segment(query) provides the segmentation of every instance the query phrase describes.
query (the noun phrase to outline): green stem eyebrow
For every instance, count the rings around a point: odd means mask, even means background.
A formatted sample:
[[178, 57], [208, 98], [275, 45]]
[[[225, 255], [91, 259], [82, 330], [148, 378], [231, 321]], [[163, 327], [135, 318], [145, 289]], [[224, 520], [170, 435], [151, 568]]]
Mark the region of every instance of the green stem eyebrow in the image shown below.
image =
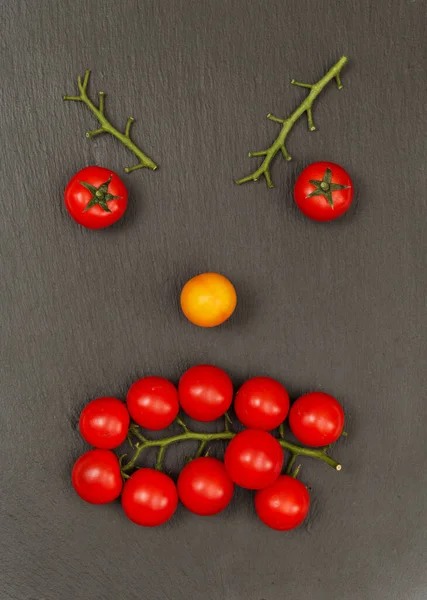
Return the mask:
[[264, 150], [249, 153], [249, 157], [265, 157], [259, 168], [249, 175], [236, 181], [238, 185], [251, 181], [258, 181], [259, 177], [264, 177], [269, 188], [275, 187], [271, 179], [270, 168], [271, 162], [280, 150], [285, 160], [289, 161], [291, 158], [286, 148], [285, 143], [287, 137], [297, 120], [305, 113], [307, 114], [308, 127], [311, 132], [316, 129], [313, 118], [312, 107], [314, 101], [324, 88], [331, 80], [335, 79], [339, 90], [343, 87], [340, 77], [340, 73], [348, 58], [343, 56], [320, 80], [313, 84], [303, 83], [292, 79], [291, 84], [308, 89], [309, 93], [304, 100], [292, 114], [286, 119], [281, 119], [274, 116], [270, 113], [266, 116], [269, 120], [282, 125], [282, 129], [276, 139], [271, 146]]
[[78, 87], [80, 92], [80, 96], [72, 96], [66, 95], [62, 98], [67, 101], [76, 101], [83, 102], [89, 109], [100, 123], [101, 127], [87, 132], [85, 136], [89, 139], [103, 133], [108, 133], [117, 139], [136, 156], [139, 162], [133, 166], [124, 168], [126, 173], [130, 173], [135, 170], [142, 168], [147, 168], [155, 170], [159, 167], [153, 160], [140, 150], [132, 140], [130, 136], [130, 132], [132, 124], [135, 120], [133, 117], [129, 117], [127, 121], [124, 133], [116, 129], [105, 116], [105, 92], [98, 92], [99, 100], [98, 108], [87, 95], [87, 89], [91, 71], [86, 69], [83, 81], [80, 75], [78, 77]]

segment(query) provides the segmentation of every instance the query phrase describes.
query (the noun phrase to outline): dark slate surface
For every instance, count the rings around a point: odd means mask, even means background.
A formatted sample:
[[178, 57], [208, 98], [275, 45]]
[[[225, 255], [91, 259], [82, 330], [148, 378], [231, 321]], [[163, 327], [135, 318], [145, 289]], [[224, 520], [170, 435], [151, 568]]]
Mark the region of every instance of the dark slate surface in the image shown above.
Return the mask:
[[[275, 600], [286, 597], [301, 600], [419, 600], [427, 598], [426, 549], [425, 334], [426, 250], [425, 87], [425, 3], [420, 0], [320, 1], [195, 0], [45, 1], [2, 0], [1, 158], [2, 349], [1, 422], [1, 598], [5, 600], [179, 600]], [[74, 426], [81, 406], [96, 395], [124, 395], [132, 380], [147, 373], [176, 379], [186, 366], [208, 361], [228, 369], [237, 385], [246, 377], [264, 373], [284, 381], [293, 396], [318, 388], [335, 394], [345, 404], [349, 437], [335, 448], [344, 468], [340, 474], [317, 462], [305, 461], [301, 478], [312, 487], [313, 504], [307, 525], [287, 535], [269, 531], [256, 520], [250, 494], [240, 490], [232, 507], [219, 517], [204, 521], [180, 510], [172, 523], [160, 530], [142, 530], [125, 520], [119, 505], [98, 508], [83, 504], [73, 492], [69, 478], [72, 462], [86, 449]], [[87, 67], [93, 68], [92, 92], [106, 90], [108, 112], [113, 123], [124, 124], [128, 114], [137, 117], [134, 138], [162, 166], [156, 173], [140, 171], [126, 177], [132, 201], [121, 224], [102, 232], [84, 231], [69, 218], [62, 203], [63, 187], [75, 171], [93, 162], [120, 171], [134, 158], [111, 137], [87, 141], [83, 133], [97, 124], [83, 105], [62, 103], [61, 94], [75, 92], [76, 76]], [[350, 56], [341, 93], [332, 84], [313, 107], [318, 131], [311, 135], [302, 121], [288, 139], [293, 162], [276, 161], [273, 172], [276, 189], [268, 192], [264, 183], [235, 187], [233, 178], [245, 175], [253, 165], [246, 153], [271, 143], [278, 129], [264, 118], [268, 110], [280, 116], [295, 108], [305, 91], [289, 86], [290, 77], [314, 81], [343, 54]], [[352, 173], [357, 191], [354, 209], [345, 219], [330, 225], [314, 225], [295, 210], [290, 189], [303, 166], [321, 158], [339, 162]], [[238, 290], [239, 306], [230, 323], [209, 332], [189, 325], [178, 310], [178, 292], [186, 278], [209, 269], [229, 275]], [[176, 472], [185, 450], [170, 450], [168, 464]]]

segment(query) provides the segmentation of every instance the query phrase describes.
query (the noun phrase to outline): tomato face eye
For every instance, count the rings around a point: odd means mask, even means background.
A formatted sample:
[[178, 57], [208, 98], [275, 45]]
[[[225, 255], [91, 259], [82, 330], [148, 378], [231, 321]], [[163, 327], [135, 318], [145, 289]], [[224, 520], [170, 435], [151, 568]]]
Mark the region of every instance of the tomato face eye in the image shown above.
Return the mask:
[[100, 229], [110, 226], [123, 216], [127, 206], [128, 194], [124, 184], [118, 175], [107, 169], [96, 166], [91, 166], [83, 169], [74, 175], [66, 187], [64, 200], [67, 210], [74, 220], [81, 225], [90, 229]]
[[352, 182], [347, 172], [337, 164], [325, 162], [318, 162], [310, 165], [304, 169], [297, 179], [294, 190], [294, 195], [295, 201], [302, 212], [308, 217], [317, 221], [330, 221], [344, 214], [350, 207], [353, 197]]

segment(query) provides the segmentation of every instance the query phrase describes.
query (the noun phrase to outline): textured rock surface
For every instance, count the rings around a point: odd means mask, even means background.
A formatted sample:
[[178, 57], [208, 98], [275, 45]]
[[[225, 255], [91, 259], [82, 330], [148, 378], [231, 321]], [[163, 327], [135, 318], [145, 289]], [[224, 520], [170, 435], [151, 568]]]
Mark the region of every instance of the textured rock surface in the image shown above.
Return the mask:
[[[3, 600], [183, 600], [275, 600], [286, 597], [301, 600], [420, 600], [427, 596], [426, 548], [425, 339], [426, 247], [425, 86], [425, 3], [420, 0], [321, 1], [305, 0], [200, 0], [44, 1], [2, 0], [2, 79], [0, 100], [1, 162], [2, 347], [1, 424], [0, 448], [2, 458], [0, 595]], [[345, 404], [349, 437], [335, 449], [345, 468], [339, 473], [306, 459], [301, 478], [312, 487], [313, 504], [308, 524], [288, 535], [271, 532], [256, 520], [250, 494], [240, 491], [232, 507], [219, 517], [202, 521], [180, 509], [172, 524], [159, 530], [142, 530], [127, 522], [118, 505], [101, 508], [86, 506], [72, 493], [69, 476], [72, 463], [85, 448], [74, 427], [81, 406], [96, 395], [124, 395], [132, 380], [147, 373], [176, 379], [187, 366], [209, 361], [227, 369], [237, 385], [246, 377], [264, 373], [282, 380], [293, 396], [317, 388], [334, 394]], [[116, 126], [135, 116], [134, 139], [161, 167], [124, 176], [132, 198], [125, 219], [108, 231], [85, 232], [67, 216], [62, 201], [62, 189], [75, 171], [94, 162], [121, 172], [134, 158], [108, 135], [88, 141], [83, 134], [97, 124], [85, 106], [60, 101], [62, 93], [75, 93], [77, 73], [93, 68], [92, 91], [105, 90], [108, 115]], [[276, 160], [272, 175], [277, 189], [268, 192], [264, 182], [238, 187], [232, 184], [258, 163], [246, 155], [271, 143], [279, 127], [264, 118], [268, 111], [282, 117], [295, 108], [305, 91], [288, 85], [291, 77], [313, 82], [344, 53], [352, 59], [343, 72], [344, 90], [331, 86], [320, 95], [313, 112], [318, 131], [310, 134], [303, 119], [287, 140], [292, 163]], [[303, 166], [321, 158], [339, 162], [352, 173], [357, 191], [354, 209], [346, 218], [328, 226], [306, 221], [293, 205], [291, 187]], [[219, 270], [234, 282], [240, 298], [235, 316], [223, 327], [207, 332], [189, 325], [178, 311], [178, 293], [185, 279], [203, 270]], [[182, 448], [168, 453], [168, 464], [175, 472], [185, 452]]]

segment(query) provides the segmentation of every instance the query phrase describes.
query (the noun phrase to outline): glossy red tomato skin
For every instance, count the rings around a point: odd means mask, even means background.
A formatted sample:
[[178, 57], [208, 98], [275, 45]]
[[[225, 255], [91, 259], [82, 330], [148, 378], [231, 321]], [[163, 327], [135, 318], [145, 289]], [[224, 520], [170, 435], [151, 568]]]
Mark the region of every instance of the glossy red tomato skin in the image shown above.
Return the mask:
[[272, 529], [282, 531], [294, 529], [300, 525], [306, 518], [310, 504], [310, 498], [307, 488], [299, 481], [287, 475], [282, 475], [270, 486], [257, 492], [255, 496], [255, 508], [258, 515], [262, 522]]
[[[331, 162], [321, 161], [310, 164], [302, 171], [297, 180], [294, 189], [294, 198], [297, 205], [304, 214], [311, 219], [320, 222], [324, 222], [333, 220], [343, 215], [351, 206], [353, 199], [353, 183], [348, 173], [339, 165]], [[332, 196], [334, 206], [332, 208], [324, 196], [317, 196], [307, 197], [316, 187], [308, 181], [315, 180], [321, 181], [323, 179], [325, 172], [328, 167], [332, 172], [332, 182], [350, 187], [346, 189], [333, 191]]]
[[246, 381], [241, 387], [237, 393], [234, 402], [234, 409], [238, 418], [245, 427], [250, 428], [268, 431], [275, 429], [286, 419], [289, 409], [290, 403], [289, 396], [285, 388], [277, 381], [268, 377], [255, 377]]
[[217, 514], [226, 508], [232, 499], [234, 491], [234, 485], [227, 473], [224, 465], [220, 460], [209, 457], [201, 457], [193, 460], [184, 467], [179, 476], [177, 484], [179, 498], [185, 507], [193, 513], [203, 516], [209, 516]]
[[[66, 208], [71, 217], [78, 223], [84, 227], [90, 229], [101, 229], [110, 226], [121, 218], [126, 211], [128, 200], [128, 193], [124, 183], [118, 175], [109, 169], [97, 166], [90, 166], [81, 170], [72, 177], [68, 183], [65, 190], [64, 199]], [[80, 182], [82, 181], [91, 184], [96, 187], [100, 186], [108, 180], [111, 175], [112, 177], [111, 181], [108, 187], [108, 193], [120, 198], [111, 200], [106, 203], [111, 213], [106, 211], [98, 205], [93, 206], [89, 210], [85, 211], [86, 206], [91, 199], [92, 195]]]
[[232, 481], [243, 488], [252, 489], [261, 489], [271, 485], [279, 476], [284, 462], [284, 453], [278, 441], [270, 433], [260, 430], [249, 429], [239, 433], [231, 440], [226, 449], [224, 457], [225, 468]]
[[116, 398], [112, 397], [101, 397], [90, 402], [83, 410], [80, 416], [79, 425], [80, 432], [83, 438], [91, 445], [97, 448], [104, 449], [112, 449], [121, 445], [126, 439], [128, 432], [130, 421], [130, 416], [123, 402]]
[[134, 472], [124, 485], [122, 496], [122, 506], [125, 513], [129, 519], [138, 525], [148, 527], [156, 527], [166, 522], [172, 517], [176, 510], [178, 503], [178, 495], [176, 487], [173, 481], [170, 477], [163, 473], [154, 469], [144, 468]]
[[85, 501], [92, 504], [106, 504], [112, 502], [120, 495], [123, 484], [118, 458], [114, 453], [108, 450], [97, 449], [89, 451], [81, 456], [76, 462], [72, 470], [72, 483], [75, 490], [80, 497]]
[[183, 410], [193, 419], [203, 422], [207, 422], [215, 420], [222, 416], [230, 408], [233, 397], [233, 385], [231, 379], [223, 370], [211, 365], [199, 365], [191, 368], [184, 373], [180, 379], [178, 388], [180, 404]]
[[308, 446], [317, 447], [325, 446], [333, 443], [341, 436], [344, 426], [344, 412], [340, 403], [331, 395], [321, 392], [313, 392], [304, 395], [297, 399], [291, 407], [289, 415], [289, 424], [292, 431], [295, 436], [299, 441]]
[[145, 428], [151, 430], [161, 430], [167, 428], [175, 419], [179, 411], [178, 391], [174, 385], [165, 378], [153, 376], [149, 376], [140, 379], [133, 384], [128, 392], [126, 401], [128, 409], [132, 418], [136, 423]]

